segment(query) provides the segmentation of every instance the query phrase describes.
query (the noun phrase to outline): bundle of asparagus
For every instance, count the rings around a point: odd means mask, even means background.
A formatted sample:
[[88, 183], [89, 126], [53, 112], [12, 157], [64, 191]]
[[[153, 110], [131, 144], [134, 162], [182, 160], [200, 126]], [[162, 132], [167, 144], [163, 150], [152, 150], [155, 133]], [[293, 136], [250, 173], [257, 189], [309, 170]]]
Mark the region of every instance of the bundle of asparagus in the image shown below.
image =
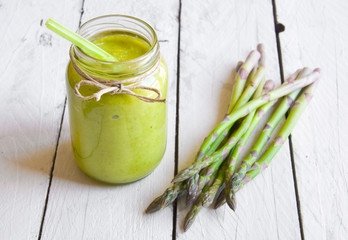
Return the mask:
[[[209, 207], [216, 198], [214, 207], [217, 208], [227, 203], [230, 208], [234, 210], [236, 206], [235, 195], [237, 191], [254, 178], [269, 165], [271, 161], [289, 136], [296, 123], [311, 99], [320, 76], [320, 69], [312, 71], [307, 68], [299, 69], [294, 73], [280, 86], [274, 89], [274, 84], [272, 80], [265, 81], [265, 53], [263, 44], [259, 44], [256, 51], [251, 51], [244, 63], [240, 62], [236, 68], [236, 77], [229, 108], [225, 117], [205, 139], [192, 165], [181, 171], [174, 177], [172, 186], [166, 189], [164, 193], [153, 201], [146, 210], [146, 213], [151, 213], [167, 207], [180, 197], [186, 193], [187, 197], [187, 205], [192, 207], [184, 220], [184, 227], [185, 231], [191, 226], [202, 207]], [[257, 140], [245, 159], [240, 159], [240, 155], [254, 130], [264, 116], [278, 100], [279, 102], [275, 110], [265, 125]], [[268, 148], [264, 149], [276, 127], [281, 124], [281, 120], [288, 112], [288, 115], [284, 123]]]

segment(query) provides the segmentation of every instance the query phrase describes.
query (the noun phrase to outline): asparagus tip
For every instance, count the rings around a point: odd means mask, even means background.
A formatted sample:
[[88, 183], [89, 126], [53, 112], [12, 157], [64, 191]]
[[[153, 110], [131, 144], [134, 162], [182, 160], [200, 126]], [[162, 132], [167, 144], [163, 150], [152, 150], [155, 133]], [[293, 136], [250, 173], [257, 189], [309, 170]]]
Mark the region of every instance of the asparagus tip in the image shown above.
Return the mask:
[[321, 69], [319, 68], [315, 68], [314, 71], [315, 72], [321, 73]]
[[191, 227], [197, 215], [200, 210], [200, 207], [196, 205], [194, 206], [193, 206], [191, 210], [188, 213], [185, 218], [183, 227], [185, 232]]
[[185, 221], [184, 224], [183, 229], [184, 227], [184, 232], [186, 232], [191, 226], [193, 222], [191, 221]]
[[247, 57], [246, 61], [244, 62], [246, 63], [250, 61], [251, 61], [251, 59], [255, 60], [255, 63], [259, 60], [261, 56], [260, 52], [256, 51], [257, 50], [252, 50]]
[[264, 85], [263, 89], [265, 93], [267, 93], [274, 89], [275, 85], [274, 81], [272, 80], [267, 80], [265, 84]]
[[257, 49], [261, 56], [260, 55], [259, 64], [260, 66], [265, 67], [265, 48], [264, 44], [261, 43], [257, 45]]
[[305, 69], [297, 69], [296, 72], [293, 73], [289, 76], [285, 82], [290, 83], [294, 82], [297, 78], [300, 73], [301, 72]]
[[259, 43], [257, 46], [257, 50], [262, 54], [264, 51], [265, 47], [263, 43]]
[[185, 178], [184, 180], [182, 177], [180, 173], [178, 174], [172, 179], [171, 183], [176, 184], [181, 182], [187, 179]]
[[214, 209], [216, 209], [220, 207], [225, 204], [226, 201], [225, 196], [225, 192], [226, 191], [222, 190], [216, 200], [214, 207]]
[[236, 66], [236, 70], [235, 68], [236, 72], [238, 72], [240, 68], [243, 64], [243, 62], [241, 61], [239, 61]]
[[229, 207], [234, 211], [235, 211], [236, 204], [234, 194], [232, 190], [231, 193], [230, 191], [227, 195], [226, 193], [226, 201]]
[[147, 208], [145, 211], [146, 214], [152, 213], [157, 211], [161, 209], [161, 206], [160, 201], [162, 196], [157, 197], [155, 200], [154, 199], [151, 203]]

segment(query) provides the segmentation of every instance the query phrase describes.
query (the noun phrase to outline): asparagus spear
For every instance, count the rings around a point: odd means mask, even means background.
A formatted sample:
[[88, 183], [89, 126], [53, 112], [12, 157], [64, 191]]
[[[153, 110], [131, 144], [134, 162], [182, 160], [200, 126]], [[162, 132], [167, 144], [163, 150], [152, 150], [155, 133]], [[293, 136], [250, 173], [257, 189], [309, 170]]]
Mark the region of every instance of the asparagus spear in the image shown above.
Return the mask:
[[224, 165], [220, 167], [220, 169], [214, 172], [214, 174], [218, 173], [217, 177], [214, 181], [210, 181], [204, 188], [202, 192], [202, 193], [198, 199], [194, 204], [191, 209], [186, 216], [184, 222], [184, 231], [187, 231], [188, 229], [193, 223], [200, 210], [201, 210], [204, 205], [205, 201], [211, 200], [209, 198], [213, 197], [213, 199], [215, 195], [214, 193], [214, 189], [218, 186], [220, 181], [223, 182], [223, 174], [225, 170], [224, 169], [225, 163]]
[[[189, 205], [194, 201], [196, 196], [199, 194], [196, 194], [202, 190], [200, 189], [199, 191], [199, 181], [200, 177], [198, 172], [197, 174], [196, 174], [187, 180], [187, 184], [188, 192], [186, 202], [187, 205]], [[219, 136], [215, 142], [213, 143], [211, 147], [208, 151], [204, 156], [209, 156], [214, 153], [222, 141], [227, 135], [228, 132], [226, 130], [223, 134], [219, 135]], [[194, 162], [198, 162], [203, 160], [203, 156], [198, 156], [195, 160]]]
[[219, 169], [218, 174], [213, 183], [202, 195], [201, 198], [203, 208], [204, 207], [209, 207], [212, 203], [219, 189], [223, 183], [225, 170], [226, 168], [226, 164], [225, 164]]
[[[250, 71], [256, 64], [256, 63], [260, 57], [259, 53], [255, 51], [251, 51], [248, 56], [245, 62], [238, 62], [236, 69], [237, 75], [236, 73], [236, 78], [233, 92], [229, 107], [228, 114], [230, 114], [237, 100], [238, 100], [242, 90], [243, 90], [245, 83], [245, 79], [247, 78]], [[197, 155], [197, 159], [196, 162], [198, 162], [203, 159], [209, 149], [211, 148], [213, 153], [222, 141], [223, 139], [218, 138], [221, 134], [221, 133], [217, 135], [215, 133], [212, 140], [212, 142], [210, 145], [216, 142], [215, 146], [216, 146], [215, 150], [214, 148], [210, 146], [202, 148], [203, 147], [202, 145]]]
[[244, 63], [239, 70], [236, 76], [235, 84], [234, 87], [231, 99], [230, 106], [228, 112], [231, 112], [241, 95], [243, 91], [246, 81], [250, 71], [251, 71], [256, 64], [260, 57], [260, 53], [256, 51], [251, 51], [248, 56]]
[[189, 178], [198, 172], [202, 169], [211, 165], [211, 164], [218, 163], [220, 164], [223, 160], [225, 160], [229, 153], [232, 148], [236, 145], [239, 140], [247, 130], [249, 127], [253, 117], [253, 113], [251, 113], [245, 118], [244, 118], [239, 128], [234, 131], [224, 146], [223, 146], [213, 154], [209, 157], [205, 158], [203, 161], [194, 163], [194, 164], [187, 168], [188, 169], [187, 174], [185, 173], [180, 175], [180, 172], [173, 180], [174, 184], [175, 183], [183, 181]]
[[[257, 49], [258, 47], [258, 51], [260, 54], [259, 62], [259, 66], [256, 71], [255, 68], [252, 71], [247, 80], [246, 88], [243, 92], [239, 98], [232, 111], [228, 111], [231, 112], [239, 108], [249, 101], [249, 100], [255, 91], [261, 81], [264, 82], [265, 70], [265, 58], [264, 45], [262, 44], [258, 44]], [[261, 86], [260, 91], [261, 93], [263, 86], [262, 88]], [[256, 95], [259, 96], [261, 95]]]
[[[275, 155], [280, 149], [290, 134], [297, 122], [303, 112], [308, 105], [313, 96], [313, 92], [317, 86], [319, 79], [304, 89], [292, 107], [288, 116], [284, 124], [281, 128], [277, 136], [274, 140], [271, 145], [257, 162], [255, 162], [242, 181], [241, 187], [253, 179], [262, 171], [269, 166], [271, 161]], [[320, 69], [315, 69], [314, 71], [319, 73]]]
[[[257, 111], [247, 131], [239, 141], [233, 152], [229, 155], [228, 161], [228, 165], [226, 169], [225, 180], [226, 186], [227, 186], [236, 168], [240, 153], [241, 153], [250, 136], [256, 127], [257, 125], [264, 115], [274, 104], [275, 100], [273, 101], [268, 103], [264, 105], [259, 109]], [[274, 88], [274, 83], [272, 80], [268, 80], [265, 85], [264, 90], [265, 94], [266, 93], [270, 91]]]
[[[202, 180], [199, 184], [200, 175], [198, 173], [193, 176], [187, 180], [187, 187], [188, 191], [187, 194], [186, 205], [191, 205], [191, 204], [199, 194], [203, 188], [205, 184], [205, 181], [203, 185]], [[221, 143], [226, 137], [229, 131], [225, 131], [224, 134], [220, 135], [219, 136], [208, 150], [207, 153], [202, 152], [201, 150], [198, 152], [194, 162], [202, 161], [204, 157], [209, 156], [216, 150]], [[237, 64], [235, 71], [236, 75], [243, 64], [242, 60], [241, 62], [240, 60]], [[249, 79], [251, 74], [249, 74], [248, 79]], [[228, 114], [231, 112], [229, 111], [226, 113]], [[201, 188], [198, 186], [202, 186]]]
[[199, 174], [195, 174], [195, 175], [188, 179], [187, 182], [187, 190], [186, 201], [186, 205], [191, 205], [191, 204], [195, 199], [196, 193], [198, 190], [198, 185], [200, 177], [200, 175]]
[[223, 163], [222, 159], [221, 161], [216, 162], [211, 165], [208, 167], [202, 170], [203, 173], [201, 175], [198, 182], [198, 188], [196, 194], [197, 197], [202, 191], [206, 185], [210, 185], [209, 186], [214, 182], [211, 181], [215, 181], [215, 177], [221, 164]]
[[[226, 203], [226, 192], [230, 192], [229, 191], [225, 191], [225, 187], [227, 186], [224, 186], [222, 190], [216, 200], [214, 207], [215, 210]], [[296, 71], [296, 72], [289, 76], [289, 77], [287, 80], [287, 82], [293, 82], [297, 77], [301, 71], [301, 69], [300, 69]], [[253, 118], [256, 118], [261, 115], [262, 115], [263, 112], [267, 112], [267, 110], [265, 109], [268, 104], [272, 104], [273, 103], [269, 103], [265, 105], [260, 109], [259, 108], [260, 113], [257, 113], [255, 117]], [[232, 204], [229, 204], [233, 206], [235, 205], [234, 200], [234, 198], [231, 198]], [[302, 73], [302, 75], [306, 75], [310, 72], [307, 70], [306, 71]], [[226, 185], [229, 185], [228, 180], [226, 181]], [[250, 156], [251, 155], [247, 156], [250, 157]], [[230, 156], [231, 158], [233, 157], [231, 156]], [[236, 167], [234, 166], [233, 166], [234, 168]], [[253, 149], [255, 148], [254, 146]], [[262, 146], [261, 149], [263, 148]], [[299, 89], [298, 91], [300, 91]], [[267, 137], [266, 139], [268, 139]], [[251, 151], [253, 151], [252, 149]], [[233, 152], [234, 154], [234, 151]], [[238, 151], [237, 152], [238, 154]], [[236, 162], [235, 163], [236, 165]]]
[[186, 216], [184, 222], [184, 231], [186, 232], [192, 225], [195, 219], [199, 212], [202, 208], [203, 207], [201, 202], [199, 201], [193, 205], [191, 209]]
[[258, 44], [257, 47], [258, 52], [260, 53], [260, 57], [259, 62], [258, 61], [259, 66], [265, 67], [266, 63], [266, 59], [265, 48], [264, 44]]
[[[212, 168], [206, 172], [209, 174], [203, 174], [199, 177], [198, 172], [192, 177], [187, 180], [188, 184], [188, 192], [186, 202], [189, 206], [200, 193], [205, 185], [206, 181], [210, 179], [212, 171], [214, 171], [220, 166], [220, 162], [210, 167]], [[256, 65], [253, 70], [249, 74], [247, 82], [247, 87], [238, 101], [234, 106], [234, 108], [239, 107], [246, 103], [250, 98], [255, 91], [255, 89], [264, 78], [265, 70], [263, 66], [260, 66], [256, 71]], [[203, 156], [208, 157], [214, 152], [225, 138], [226, 130], [224, 135], [219, 135], [217, 139], [214, 141], [206, 154], [200, 154], [200, 156], [196, 158], [194, 162], [198, 162], [202, 160]], [[253, 66], [250, 63], [256, 55], [253, 57], [249, 57], [246, 62], [248, 67]], [[241, 67], [243, 67], [242, 62], [238, 62], [236, 69], [237, 73]], [[230, 114], [233, 103], [231, 102], [229, 107], [228, 114]], [[251, 52], [250, 55], [254, 55]], [[261, 58], [264, 59], [264, 57]]]
[[[276, 89], [257, 98], [250, 101], [246, 104], [238, 109], [234, 111], [223, 120], [210, 134], [205, 140], [202, 145], [201, 149], [205, 149], [209, 147], [216, 139], [220, 134], [228, 129], [232, 126], [235, 121], [248, 114], [252, 111], [265, 104], [269, 102], [284, 96], [296, 90], [307, 86], [315, 81], [319, 77], [319, 73], [316, 71], [305, 77], [283, 85]], [[191, 177], [202, 169], [217, 161], [222, 157], [227, 157], [228, 153], [235, 144], [236, 142], [233, 136], [222, 148], [210, 157], [206, 158], [202, 161], [194, 163], [194, 164], [178, 173], [175, 177], [172, 182], [180, 182]]]
[[[259, 116], [263, 115], [273, 104], [273, 102], [269, 102], [271, 103], [266, 104], [264, 108], [259, 110], [253, 120], [246, 134], [239, 141], [236, 147], [231, 151], [230, 152], [227, 158], [227, 159], [229, 163], [227, 166], [226, 171], [226, 177], [228, 181], [229, 179], [233, 173], [236, 166], [237, 160], [242, 149], [253, 130], [256, 126], [258, 122], [256, 119]], [[265, 67], [265, 56], [264, 45], [262, 44], [258, 44], [257, 49], [260, 53], [261, 56], [259, 60], [259, 69], [264, 69]], [[271, 81], [270, 81], [265, 85], [266, 87], [262, 93], [267, 93], [273, 89], [275, 84]], [[248, 85], [253, 82], [251, 78], [250, 80], [250, 75], [252, 75], [256, 73], [256, 68], [254, 68], [251, 73], [250, 73], [247, 81], [247, 85]], [[258, 89], [254, 95], [254, 98], [259, 97], [261, 93], [262, 87]], [[249, 90], [247, 88], [243, 94], [244, 96], [247, 91]], [[240, 98], [243, 99], [243, 96]], [[245, 102], [242, 103], [245, 104]]]
[[[229, 113], [239, 108], [249, 101], [249, 100], [254, 93], [259, 84], [264, 82], [265, 72], [265, 55], [264, 48], [263, 44], [258, 44], [259, 58], [259, 67], [254, 66], [253, 70], [250, 73], [247, 79], [245, 90], [243, 91], [234, 106], [231, 102], [230, 109], [233, 105], [232, 109], [233, 110], [229, 109]], [[259, 88], [261, 93], [263, 86], [263, 85]]]
[[220, 193], [216, 199], [216, 201], [214, 205], [214, 209], [216, 209], [222, 206], [226, 203], [226, 196], [224, 188], [225, 189], [224, 185], [223, 187], [222, 185]]
[[[256, 88], [259, 86], [258, 91], [254, 96], [260, 96], [262, 91], [265, 72], [264, 67], [260, 66], [257, 71], [243, 93], [241, 97], [235, 105], [235, 107], [239, 107], [246, 103], [254, 93]], [[249, 126], [251, 121], [253, 117], [254, 112], [246, 117], [245, 121], [243, 121], [241, 126], [230, 138], [230, 144], [226, 143], [224, 146], [226, 150], [220, 150], [220, 152], [215, 152], [216, 157], [224, 158], [221, 154], [225, 151], [230, 151], [227, 149], [231, 149], [235, 145], [238, 140], [244, 133]], [[214, 170], [220, 166], [222, 160], [218, 161], [216, 165], [211, 166], [211, 169], [206, 173], [208, 174], [203, 174], [200, 178], [200, 183], [198, 184], [198, 188], [194, 188], [195, 191], [191, 191], [188, 200], [189, 203], [194, 197], [194, 192], [197, 196], [204, 185], [206, 181]], [[216, 150], [217, 146], [217, 143], [221, 143], [220, 139], [222, 135], [218, 135], [220, 136], [212, 143], [212, 147], [210, 147], [208, 153], [204, 156], [208, 157], [210, 156], [209, 152]], [[195, 178], [191, 177], [189, 181], [192, 186]], [[201, 161], [195, 161], [196, 163]], [[226, 130], [224, 133], [226, 134]]]
[[[244, 82], [244, 80], [238, 77], [239, 70], [243, 67], [248, 69], [253, 66], [254, 66], [247, 79], [246, 88], [242, 95], [238, 100], [238, 101], [235, 105], [234, 102], [233, 95], [229, 107], [228, 114], [231, 114], [232, 109], [240, 107], [248, 101], [255, 90], [260, 81], [264, 82], [264, 76], [265, 72], [264, 68], [265, 64], [265, 55], [264, 48], [263, 44], [259, 44], [258, 49], [260, 57], [259, 58], [259, 68], [256, 67], [255, 63], [256, 62], [259, 54], [251, 52], [247, 58], [247, 59], [244, 65], [243, 62], [238, 62], [236, 69], [237, 74], [236, 77], [236, 81]], [[187, 205], [190, 205], [199, 194], [203, 188], [206, 182], [212, 175], [205, 176], [207, 175], [203, 174], [198, 178], [198, 173], [192, 177], [187, 180], [188, 186]], [[214, 152], [224, 139], [227, 140], [224, 135], [222, 139], [220, 134], [219, 137], [214, 141], [207, 154], [204, 154], [204, 152], [200, 152], [200, 153], [194, 162], [202, 161], [203, 156], [208, 157]], [[211, 167], [214, 169], [221, 165], [221, 164], [217, 164]], [[242, 85], [239, 85], [239, 88], [244, 87], [243, 83]], [[208, 171], [209, 174], [212, 170]]]
[[[226, 183], [226, 189], [225, 187], [226, 195], [226, 199], [229, 206], [233, 209], [235, 208], [234, 202], [234, 193], [239, 187], [240, 183], [251, 166], [256, 160], [259, 155], [266, 144], [272, 133], [278, 124], [290, 107], [298, 95], [301, 90], [296, 90], [283, 98], [281, 102], [265, 126], [257, 141], [252, 148], [249, 154], [242, 164], [239, 168], [238, 172], [234, 174], [232, 179], [229, 179]], [[306, 68], [299, 72], [297, 76], [292, 76], [291, 75], [287, 82], [295, 81], [293, 80], [299, 78], [311, 72]]]
[[183, 183], [176, 184], [166, 189], [166, 191], [160, 196], [155, 199], [148, 207], [145, 211], [147, 213], [152, 213], [157, 211], [163, 209], [173, 203], [178, 196], [183, 193], [186, 188], [186, 182], [181, 182]]
[[[248, 86], [251, 80], [253, 80], [254, 77], [258, 69], [258, 66], [254, 66], [254, 67], [250, 72], [246, 81], [246, 84], [244, 85]], [[229, 108], [230, 111], [228, 112], [233, 112], [231, 111], [234, 110]]]
[[[241, 96], [238, 100], [233, 109], [234, 110], [239, 108], [249, 101], [249, 100], [254, 93], [259, 84], [264, 81], [265, 72], [265, 68], [261, 67], [259, 67], [256, 72], [253, 78], [249, 83]], [[262, 86], [261, 89], [262, 91]]]
[[[260, 67], [257, 71], [253, 79], [249, 83], [245, 90], [240, 99], [235, 106], [240, 106], [249, 100], [249, 99], [255, 91], [256, 87], [258, 87], [256, 91], [255, 96], [260, 96], [262, 92], [264, 84], [263, 85], [264, 77], [264, 68]], [[221, 157], [220, 161], [218, 161], [209, 166], [204, 173], [200, 176], [198, 184], [198, 188], [194, 189], [196, 190], [195, 194], [198, 195], [205, 185], [205, 184], [211, 177], [212, 173], [218, 169], [223, 160], [223, 157]], [[234, 143], [227, 147], [233, 148], [233, 144], [235, 144], [248, 128], [255, 112], [251, 112], [242, 123], [238, 130], [233, 134], [232, 133], [232, 138], [234, 138]], [[219, 151], [223, 152], [222, 150]]]
[[[210, 180], [213, 174], [216, 173], [222, 162], [224, 161], [225, 157], [224, 152], [229, 152], [234, 146], [241, 137], [247, 130], [248, 129], [253, 118], [255, 113], [255, 111], [254, 111], [248, 115], [242, 122], [240, 127], [233, 133], [229, 141], [225, 144], [223, 148], [213, 154], [212, 158], [213, 157], [219, 158], [219, 160], [215, 162], [205, 169], [204, 173], [199, 179], [198, 187], [198, 191], [195, 193], [198, 195], [205, 185], [206, 182]], [[197, 212], [198, 206], [193, 206], [193, 209], [189, 216], [191, 217], [188, 219], [194, 219], [199, 210]], [[257, 93], [254, 94], [257, 95], [261, 95], [261, 91], [259, 89], [261, 89], [262, 91], [263, 83], [261, 83], [259, 88], [258, 89]], [[270, 84], [267, 84], [266, 91], [270, 91], [268, 89]]]
[[[247, 116], [243, 121], [240, 127], [234, 132], [232, 134], [227, 143], [217, 151], [209, 157], [209, 159], [214, 159], [211, 163], [212, 166], [208, 168], [204, 171], [204, 173], [203, 177], [206, 178], [208, 177], [214, 173], [216, 168], [226, 159], [227, 155], [229, 152], [235, 145], [240, 138], [248, 128], [250, 124], [251, 120]], [[193, 174], [187, 177], [180, 180], [173, 179], [174, 183], [185, 181], [187, 179], [198, 173], [199, 171], [205, 167], [207, 167], [211, 164], [208, 164], [207, 160], [208, 158], [205, 158], [205, 160], [201, 162], [197, 162], [193, 164], [201, 163], [206, 164], [195, 172], [190, 172]], [[204, 184], [205, 182], [206, 179], [204, 179]], [[202, 185], [202, 181], [201, 179], [201, 183]]]

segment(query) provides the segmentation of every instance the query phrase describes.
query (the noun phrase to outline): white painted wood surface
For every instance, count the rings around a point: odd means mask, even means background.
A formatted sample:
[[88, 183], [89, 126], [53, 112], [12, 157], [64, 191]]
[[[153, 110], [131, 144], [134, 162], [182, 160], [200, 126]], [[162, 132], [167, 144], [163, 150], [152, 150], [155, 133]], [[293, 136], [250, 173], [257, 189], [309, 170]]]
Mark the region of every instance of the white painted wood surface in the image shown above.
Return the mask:
[[[173, 226], [173, 206], [151, 215], [142, 214], [147, 205], [169, 185], [174, 172], [175, 160], [176, 96], [179, 25], [181, 33], [179, 67], [180, 72], [179, 139], [179, 169], [188, 166], [193, 159], [203, 139], [223, 116], [228, 106], [232, 85], [232, 71], [238, 61], [243, 60], [251, 49], [259, 42], [265, 43], [267, 50], [267, 77], [281, 82], [271, 0], [223, 1], [182, 0], [181, 17], [179, 22], [179, 0], [164, 1], [156, 0], [139, 1], [87, 0], [64, 1], [42, 0], [34, 1], [0, 0], [0, 84], [0, 217], [0, 239], [38, 239], [49, 181], [65, 100], [65, 68], [67, 63], [69, 43], [40, 26], [40, 21], [53, 17], [72, 29], [77, 28], [81, 14], [80, 10], [84, 1], [82, 22], [96, 16], [115, 13], [132, 15], [143, 19], [154, 26], [161, 41], [161, 50], [169, 67], [168, 126], [168, 142], [166, 154], [158, 168], [148, 177], [131, 185], [113, 186], [98, 183], [84, 175], [74, 162], [69, 141], [69, 131], [67, 111], [64, 118], [46, 212], [41, 239], [301, 239], [301, 235], [289, 148], [286, 142], [268, 169], [237, 194], [238, 207], [235, 214], [226, 206], [216, 211], [209, 209], [202, 210], [194, 224], [188, 232], [182, 233], [182, 224], [186, 212], [182, 200], [178, 205], [176, 236], [172, 236]], [[310, 106], [299, 122], [293, 134], [293, 146], [304, 234], [306, 239], [345, 239], [348, 235], [348, 168], [345, 164], [348, 154], [345, 144], [348, 140], [348, 110], [346, 106], [348, 85], [344, 77], [348, 75], [347, 53], [348, 31], [346, 27], [348, 4], [344, 1], [277, 1], [278, 21], [283, 23], [287, 29], [280, 36], [285, 76], [302, 66], [323, 68], [323, 79]]]
[[41, 19], [50, 17], [59, 18], [63, 24], [73, 23], [73, 27], [78, 27], [80, 1], [49, 1], [45, 0], [31, 1], [0, 1], [0, 50], [1, 54], [0, 63], [0, 179], [0, 239], [36, 239], [41, 222], [45, 201], [50, 171], [52, 164], [65, 96], [64, 71], [66, 62], [66, 50], [69, 45], [65, 40], [52, 37], [51, 33], [40, 24]]
[[348, 73], [348, 49], [347, 45], [348, 39], [347, 25], [348, 19], [348, 1], [299, 1], [288, 1], [290, 2], [278, 1], [278, 20], [285, 25], [286, 31], [280, 34], [283, 54], [284, 71], [288, 73], [301, 66], [316, 67], [322, 67], [322, 79], [315, 94], [314, 99], [294, 130], [293, 134], [293, 144], [300, 201], [305, 235], [306, 239], [348, 239], [348, 168], [347, 164], [348, 156], [348, 150], [346, 146], [348, 142], [348, 129], [347, 125], [348, 119], [347, 97], [348, 87], [347, 77]]

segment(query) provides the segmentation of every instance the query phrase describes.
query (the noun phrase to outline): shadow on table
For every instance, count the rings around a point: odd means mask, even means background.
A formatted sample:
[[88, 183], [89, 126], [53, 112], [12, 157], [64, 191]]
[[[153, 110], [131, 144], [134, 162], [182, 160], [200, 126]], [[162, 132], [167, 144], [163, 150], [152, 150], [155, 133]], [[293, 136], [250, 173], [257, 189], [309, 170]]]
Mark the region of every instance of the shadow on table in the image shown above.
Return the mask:
[[53, 181], [58, 180], [63, 180], [83, 185], [103, 187], [118, 186], [124, 186], [122, 185], [114, 185], [101, 182], [95, 180], [88, 176], [80, 169], [75, 161], [73, 156], [72, 149], [70, 141], [60, 143], [56, 155], [55, 153], [55, 149], [54, 147], [47, 149], [41, 149], [41, 150], [31, 154], [26, 154], [26, 156], [17, 160], [16, 164], [21, 167], [35, 172], [39, 174], [47, 175], [49, 178], [52, 169], [53, 159], [55, 154], [55, 160], [53, 174]]

